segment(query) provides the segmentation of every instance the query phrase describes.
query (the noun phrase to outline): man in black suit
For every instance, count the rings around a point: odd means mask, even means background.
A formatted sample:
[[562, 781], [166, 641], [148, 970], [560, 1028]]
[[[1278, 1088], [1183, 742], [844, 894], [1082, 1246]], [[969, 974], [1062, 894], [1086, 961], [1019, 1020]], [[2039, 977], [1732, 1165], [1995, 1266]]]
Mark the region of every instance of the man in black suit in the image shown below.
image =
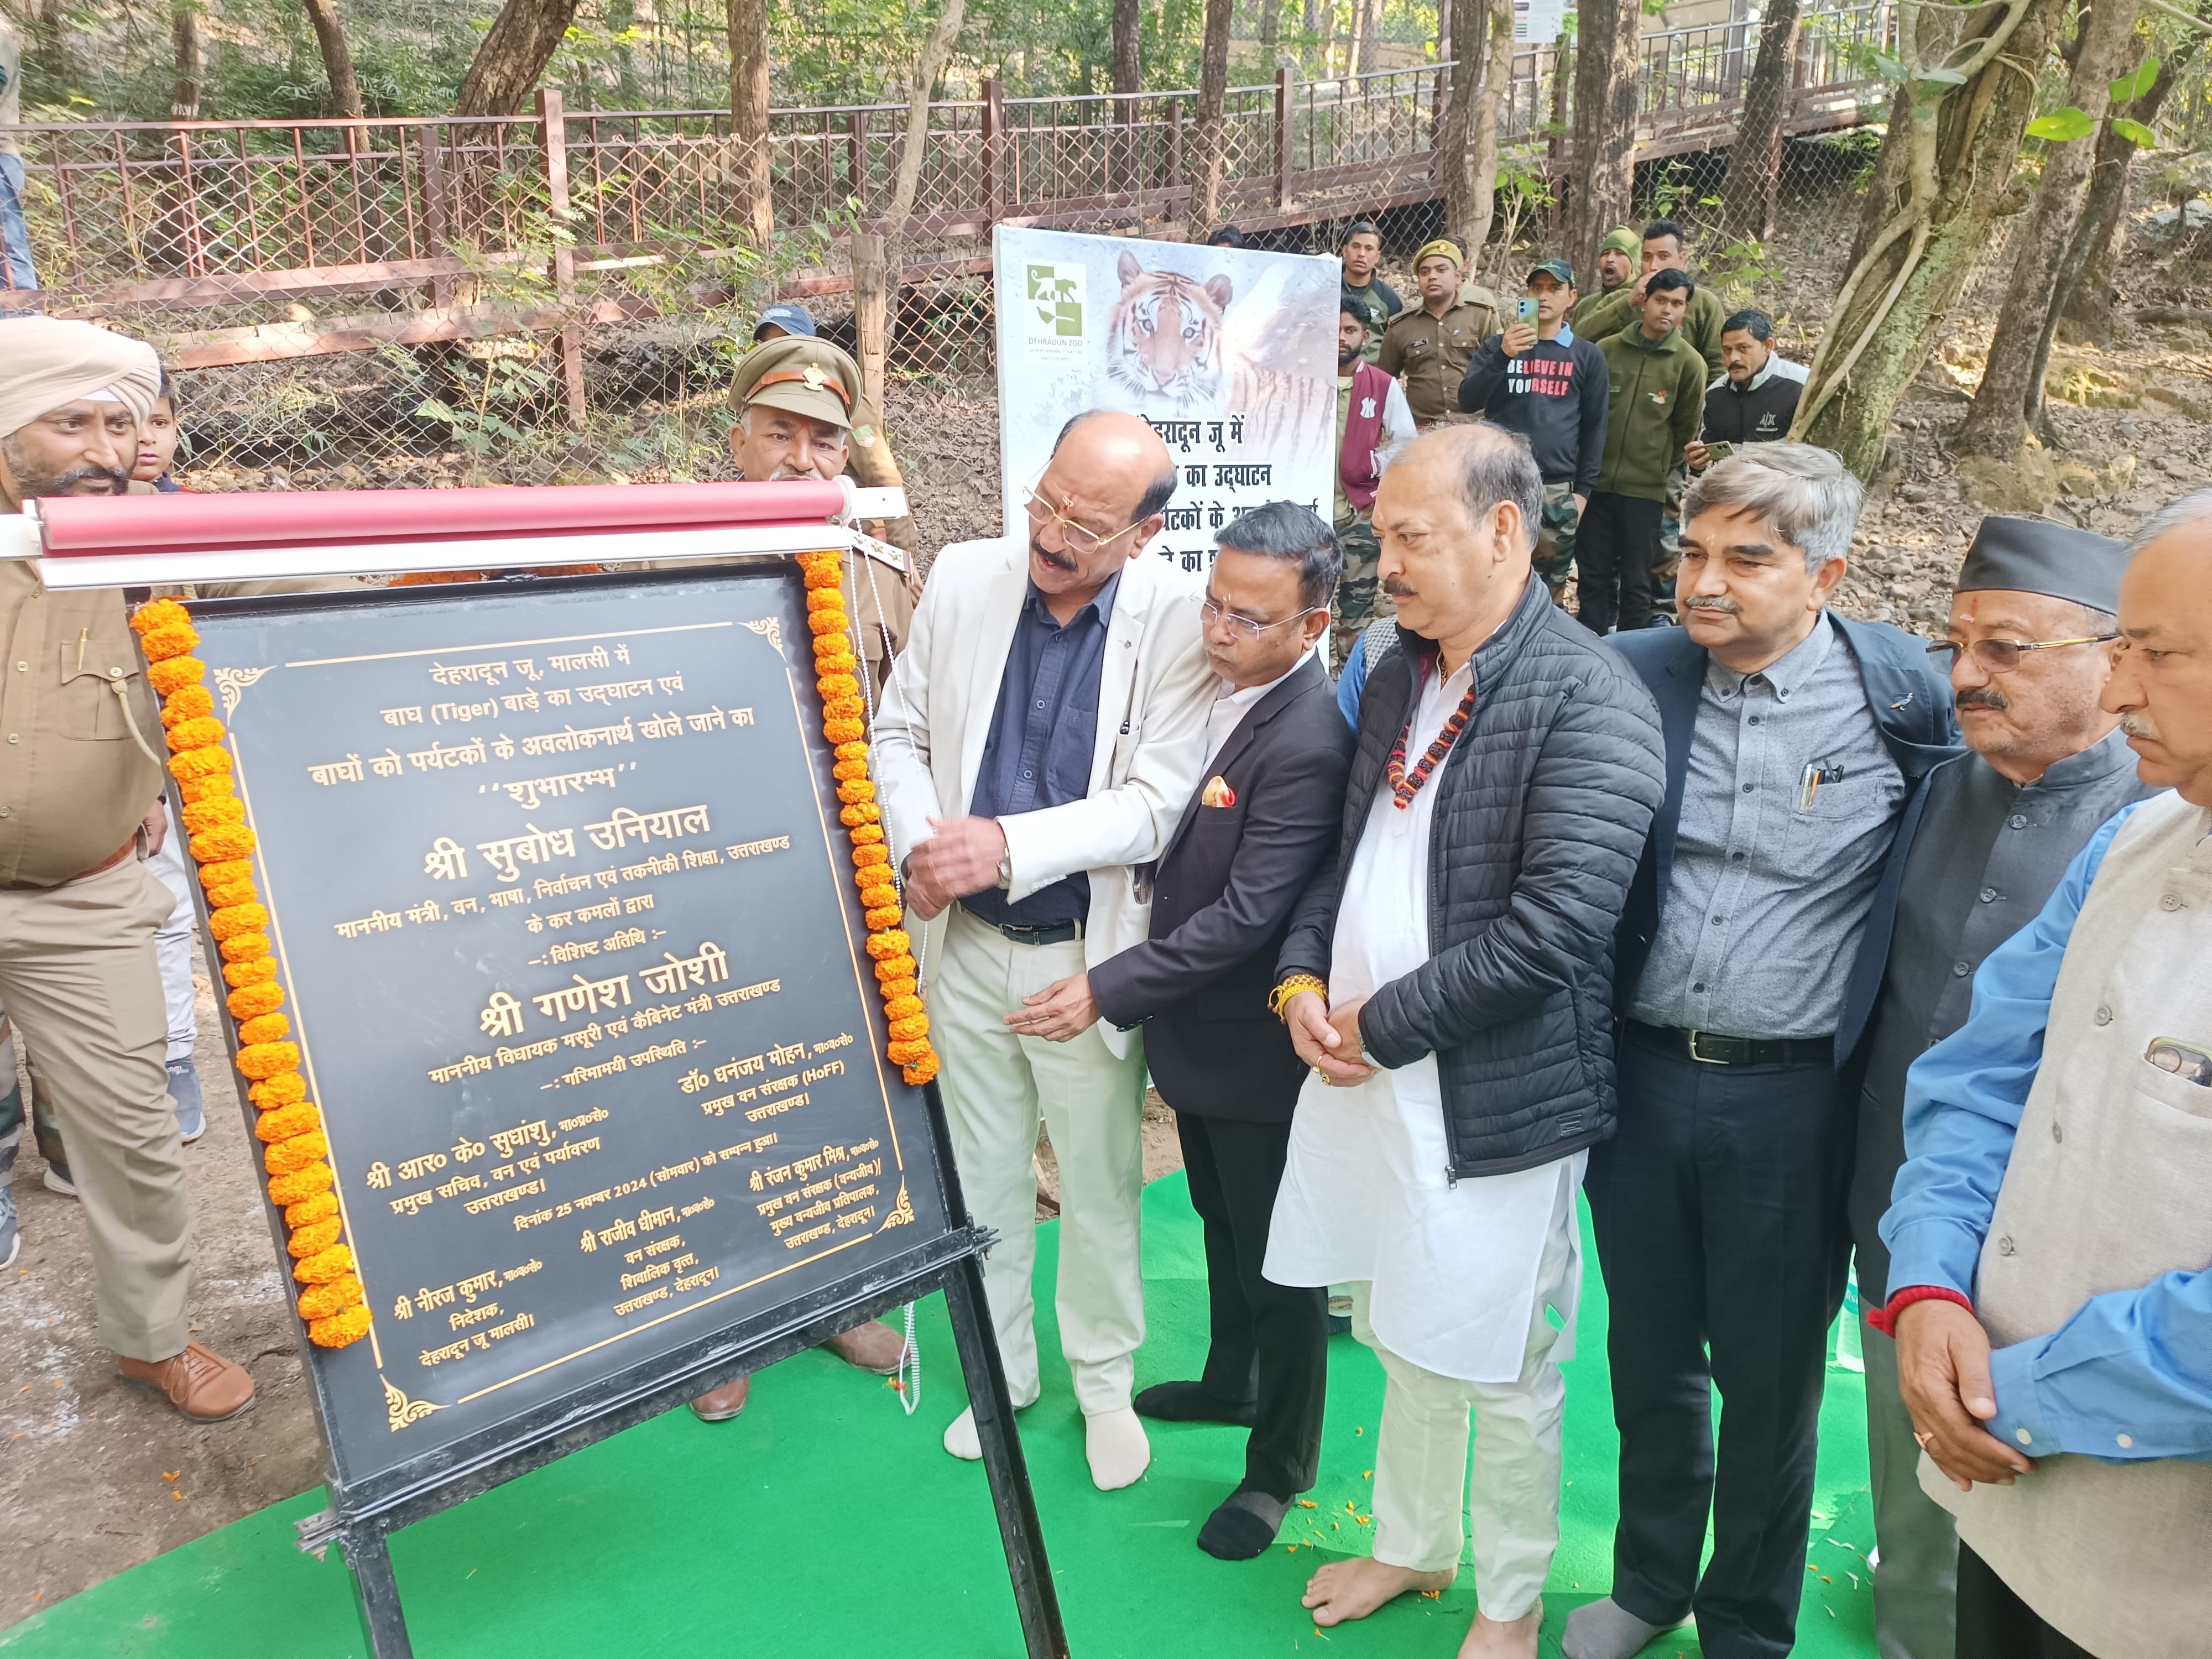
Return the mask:
[[1136, 1412], [1158, 1420], [1223, 1422], [1251, 1426], [1244, 1480], [1200, 1528], [1199, 1547], [1224, 1559], [1255, 1559], [1273, 1543], [1288, 1506], [1316, 1480], [1326, 1372], [1326, 1291], [1270, 1284], [1261, 1274], [1296, 1100], [1306, 1072], [1267, 1001], [1292, 906], [1336, 847], [1353, 743], [1313, 647], [1326, 631], [1342, 553], [1334, 532], [1307, 507], [1274, 501], [1245, 514], [1223, 531], [1201, 616], [1209, 664], [1223, 682], [1208, 722], [1202, 781], [1158, 863], [1148, 939], [1029, 1000], [1040, 1035], [1071, 1037], [1101, 1015], [1126, 1030], [1141, 1025], [1152, 1081], [1176, 1113], [1192, 1200], [1204, 1221], [1210, 1288], [1212, 1346], [1200, 1380], [1156, 1384], [1135, 1397]]

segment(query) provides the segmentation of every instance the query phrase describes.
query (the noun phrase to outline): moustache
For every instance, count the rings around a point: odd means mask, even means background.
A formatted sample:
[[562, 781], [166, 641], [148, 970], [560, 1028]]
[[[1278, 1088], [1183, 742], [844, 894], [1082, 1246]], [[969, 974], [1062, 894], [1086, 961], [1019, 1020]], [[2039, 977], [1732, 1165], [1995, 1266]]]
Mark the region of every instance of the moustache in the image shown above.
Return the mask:
[[1740, 614], [1741, 608], [1739, 604], [1729, 599], [1719, 597], [1691, 598], [1681, 602], [1685, 609], [1731, 615]]
[[1078, 568], [1076, 561], [1065, 552], [1055, 553], [1043, 548], [1040, 542], [1032, 538], [1031, 552], [1034, 557], [1051, 568], [1066, 574], [1073, 574]]
[[2154, 722], [2147, 717], [2137, 714], [2123, 714], [2118, 721], [2120, 730], [2130, 738], [2138, 738], [2148, 741], [2159, 741], [2159, 734]]
[[1418, 597], [1418, 588], [1401, 577], [1394, 576], [1383, 579], [1380, 584], [1382, 592], [1395, 599], [1402, 599]]
[[1972, 708], [1983, 708], [2002, 712], [2009, 708], [2008, 701], [1992, 688], [1979, 688], [1954, 694], [1954, 706], [1961, 710]]
[[68, 493], [79, 483], [95, 480], [109, 483], [114, 494], [124, 494], [130, 480], [130, 471], [121, 468], [103, 468], [86, 466], [71, 469], [52, 480], [40, 494], [58, 495]]

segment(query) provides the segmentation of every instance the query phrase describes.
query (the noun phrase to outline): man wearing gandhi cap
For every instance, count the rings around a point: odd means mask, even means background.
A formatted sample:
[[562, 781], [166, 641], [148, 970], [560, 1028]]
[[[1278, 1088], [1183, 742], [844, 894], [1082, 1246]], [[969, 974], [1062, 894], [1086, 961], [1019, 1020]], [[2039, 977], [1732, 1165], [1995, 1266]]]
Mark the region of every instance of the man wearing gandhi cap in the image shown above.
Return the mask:
[[1458, 418], [1458, 388], [1474, 351], [1498, 327], [1498, 311], [1486, 289], [1462, 289], [1462, 257], [1457, 245], [1440, 238], [1425, 244], [1414, 257], [1414, 274], [1423, 305], [1395, 316], [1384, 332], [1376, 366], [1399, 379], [1419, 427], [1425, 428]]
[[[1863, 1041], [1866, 1054], [1850, 1205], [1861, 1308], [1878, 1314], [1893, 1291], [1889, 1253], [1876, 1231], [1904, 1157], [1906, 1067], [1967, 1020], [1977, 969], [1996, 947], [2033, 920], [2094, 831], [2124, 806], [2148, 795], [2114, 715], [2100, 710], [2126, 554], [2118, 542], [2039, 519], [1990, 516], [1980, 526], [1960, 571], [1944, 642], [1930, 648], [1947, 660], [1961, 732], [1972, 752], [1929, 771], [1905, 812], [1847, 997], [1836, 1041], [1839, 1064]], [[1895, 1342], [1869, 1325], [1863, 1329], [1869, 1441], [1880, 1556], [1874, 1577], [1877, 1642], [1887, 1659], [1948, 1659], [1953, 1650], [1957, 1546], [1953, 1517], [1922, 1492], [1915, 1474], [1919, 1451], [1899, 1389]]]
[[[802, 335], [785, 335], [760, 343], [740, 362], [729, 399], [737, 418], [727, 437], [741, 477], [752, 481], [808, 478], [834, 479], [847, 471], [854, 438], [854, 410], [860, 406], [860, 373], [851, 357], [830, 342]], [[893, 657], [904, 647], [915, 604], [908, 586], [912, 555], [879, 543], [863, 550], [869, 556], [848, 562], [848, 580], [867, 651], [872, 696], [879, 696]]]
[[[118, 592], [46, 592], [31, 562], [0, 560], [0, 722], [8, 758], [0, 767], [0, 1004], [23, 1034], [66, 1141], [91, 1240], [100, 1339], [118, 1353], [123, 1376], [161, 1393], [190, 1419], [220, 1421], [252, 1404], [253, 1383], [244, 1370], [189, 1340], [190, 1253], [181, 1140], [164, 1066], [167, 1020], [155, 940], [175, 900], [143, 861], [166, 830], [158, 713], [142, 681]], [[0, 363], [0, 510], [15, 514], [30, 497], [125, 494], [137, 455], [137, 426], [156, 398], [160, 370], [152, 348], [87, 324], [37, 317], [9, 320]], [[0, 1264], [18, 1245], [8, 1183], [15, 1157], [12, 1132], [0, 1138]]]

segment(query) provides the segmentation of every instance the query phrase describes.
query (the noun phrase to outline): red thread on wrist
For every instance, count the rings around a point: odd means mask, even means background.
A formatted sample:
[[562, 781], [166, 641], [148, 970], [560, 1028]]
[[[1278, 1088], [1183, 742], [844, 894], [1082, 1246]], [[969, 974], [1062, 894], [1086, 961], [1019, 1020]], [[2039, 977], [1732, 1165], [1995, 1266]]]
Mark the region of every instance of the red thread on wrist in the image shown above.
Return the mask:
[[1905, 1308], [1915, 1303], [1940, 1299], [1953, 1303], [1972, 1313], [1975, 1309], [1970, 1298], [1957, 1291], [1946, 1287], [1922, 1285], [1906, 1287], [1894, 1291], [1885, 1306], [1868, 1315], [1868, 1323], [1883, 1334], [1894, 1337], [1896, 1319]]

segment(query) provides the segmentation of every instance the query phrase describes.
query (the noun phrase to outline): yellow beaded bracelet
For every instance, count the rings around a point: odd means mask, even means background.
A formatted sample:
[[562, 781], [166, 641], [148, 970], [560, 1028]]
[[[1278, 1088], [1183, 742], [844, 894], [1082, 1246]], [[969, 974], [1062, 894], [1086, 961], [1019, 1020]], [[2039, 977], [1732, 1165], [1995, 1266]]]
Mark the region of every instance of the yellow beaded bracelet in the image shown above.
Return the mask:
[[1306, 974], [1289, 976], [1274, 988], [1268, 999], [1269, 1012], [1282, 1019], [1284, 1006], [1291, 997], [1301, 993], [1311, 992], [1327, 999], [1328, 988], [1326, 982], [1316, 975]]

